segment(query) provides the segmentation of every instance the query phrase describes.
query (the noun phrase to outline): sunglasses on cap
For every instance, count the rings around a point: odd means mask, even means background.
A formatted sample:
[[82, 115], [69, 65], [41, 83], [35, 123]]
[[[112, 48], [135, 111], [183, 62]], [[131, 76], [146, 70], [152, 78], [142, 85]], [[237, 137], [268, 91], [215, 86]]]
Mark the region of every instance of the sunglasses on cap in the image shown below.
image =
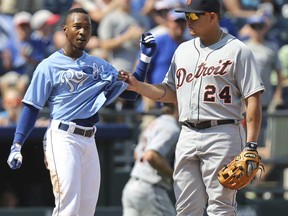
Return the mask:
[[187, 20], [191, 19], [193, 21], [198, 20], [201, 15], [205, 15], [206, 13], [205, 12], [201, 13], [193, 13], [189, 12], [191, 13], [185, 13], [186, 18]]

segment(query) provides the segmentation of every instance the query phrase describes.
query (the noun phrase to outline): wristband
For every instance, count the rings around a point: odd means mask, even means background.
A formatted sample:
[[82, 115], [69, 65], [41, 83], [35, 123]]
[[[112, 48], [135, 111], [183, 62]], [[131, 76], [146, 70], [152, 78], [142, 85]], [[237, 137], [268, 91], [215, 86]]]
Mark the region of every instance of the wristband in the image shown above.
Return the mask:
[[142, 53], [141, 52], [140, 59], [140, 60], [146, 63], [150, 63], [151, 59], [152, 58], [148, 56]]
[[256, 150], [258, 145], [257, 142], [247, 142], [245, 146], [245, 148], [253, 149]]

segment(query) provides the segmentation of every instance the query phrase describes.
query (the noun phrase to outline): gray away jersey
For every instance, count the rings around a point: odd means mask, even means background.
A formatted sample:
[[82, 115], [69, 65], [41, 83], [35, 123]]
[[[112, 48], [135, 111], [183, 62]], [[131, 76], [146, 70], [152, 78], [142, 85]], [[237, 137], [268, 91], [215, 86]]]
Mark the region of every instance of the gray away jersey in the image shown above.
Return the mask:
[[58, 120], [70, 121], [74, 119], [84, 119], [90, 117], [98, 112], [101, 107], [110, 103], [124, 91], [128, 85], [122, 81], [117, 81], [118, 71], [107, 62], [97, 57], [88, 54], [85, 52], [76, 61], [64, 55], [59, 51], [57, 51], [49, 57], [41, 62], [36, 69], [33, 75], [31, 82], [23, 99], [24, 103], [29, 104], [40, 110], [43, 108], [47, 101], [50, 109], [50, 115], [51, 119]]
[[167, 160], [171, 163], [180, 132], [180, 128], [176, 119], [170, 115], [163, 114], [151, 122], [143, 132], [140, 137], [139, 142], [135, 150], [137, 155], [137, 159], [131, 172], [131, 176], [139, 178], [152, 184], [157, 184], [169, 189], [171, 188], [171, 180], [169, 177], [165, 176], [152, 167], [147, 161], [142, 160], [142, 155], [149, 150], [153, 150], [157, 152]]
[[228, 34], [219, 42], [209, 47], [204, 47], [201, 43], [199, 38], [192, 39], [181, 44], [176, 50], [172, 59], [170, 67], [163, 82], [176, 92], [178, 101], [179, 117], [179, 122], [189, 121], [194, 122], [206, 120], [229, 119], [239, 120], [243, 118], [244, 107], [244, 99], [259, 91], [264, 91], [264, 86], [258, 71], [254, 56], [246, 45], [231, 35]]

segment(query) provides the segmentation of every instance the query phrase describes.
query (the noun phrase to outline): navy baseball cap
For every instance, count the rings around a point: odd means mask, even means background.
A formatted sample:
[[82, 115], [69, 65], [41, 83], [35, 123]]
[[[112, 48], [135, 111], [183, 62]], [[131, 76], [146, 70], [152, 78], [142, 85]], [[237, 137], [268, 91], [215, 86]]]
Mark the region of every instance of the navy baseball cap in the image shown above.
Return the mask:
[[184, 8], [175, 10], [175, 12], [181, 13], [197, 13], [214, 12], [220, 15], [221, 9], [221, 5], [220, 0], [187, 0], [187, 2]]

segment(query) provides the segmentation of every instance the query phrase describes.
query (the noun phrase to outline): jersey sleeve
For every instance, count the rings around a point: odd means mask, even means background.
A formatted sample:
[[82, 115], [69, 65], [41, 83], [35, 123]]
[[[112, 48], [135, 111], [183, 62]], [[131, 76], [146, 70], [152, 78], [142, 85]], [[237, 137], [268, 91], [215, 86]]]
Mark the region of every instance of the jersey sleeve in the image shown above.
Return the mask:
[[243, 97], [246, 98], [260, 91], [264, 91], [265, 89], [264, 85], [261, 78], [254, 55], [252, 53], [248, 48], [244, 47], [239, 55], [237, 60], [235, 74], [239, 89]]
[[175, 78], [176, 69], [177, 67], [176, 68], [175, 57], [175, 52], [172, 58], [171, 63], [162, 83], [167, 84], [170, 88], [171, 89], [174, 91], [176, 91]]
[[106, 98], [105, 105], [107, 105], [114, 101], [121, 93], [127, 89], [128, 85], [128, 84], [123, 81], [119, 81], [118, 78], [118, 72], [112, 65], [107, 62], [106, 63], [107, 72], [106, 70], [105, 73], [101, 73], [101, 79], [107, 82], [107, 84], [105, 88], [105, 96]]
[[39, 64], [33, 74], [33, 76], [30, 85], [29, 85], [27, 90], [22, 101], [25, 103], [30, 105], [40, 110], [45, 106], [46, 101], [47, 101], [51, 91], [52, 91], [52, 79], [49, 75], [50, 69], [47, 63], [44, 61]]

